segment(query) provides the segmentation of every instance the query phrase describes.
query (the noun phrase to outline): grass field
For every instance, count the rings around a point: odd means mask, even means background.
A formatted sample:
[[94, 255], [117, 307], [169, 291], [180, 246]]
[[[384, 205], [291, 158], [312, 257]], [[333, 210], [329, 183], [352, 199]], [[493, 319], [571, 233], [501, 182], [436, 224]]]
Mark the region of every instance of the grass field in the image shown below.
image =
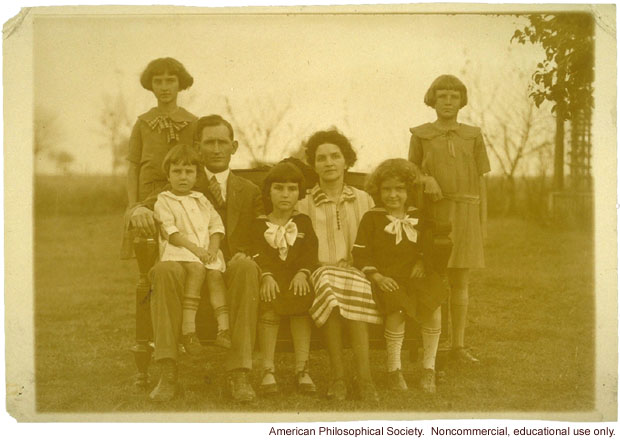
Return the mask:
[[[137, 273], [134, 261], [119, 261], [118, 254], [121, 219], [118, 215], [37, 217], [35, 231], [35, 311], [37, 408], [39, 412], [272, 411], [343, 411], [382, 410], [412, 412], [477, 411], [490, 413], [501, 411], [585, 411], [594, 408], [594, 314], [592, 240], [586, 233], [547, 229], [518, 220], [498, 219], [490, 221], [487, 248], [487, 269], [472, 274], [468, 342], [482, 361], [479, 367], [465, 369], [447, 365], [445, 382], [440, 384], [437, 395], [428, 397], [413, 389], [400, 396], [385, 391], [384, 352], [372, 350], [373, 375], [380, 392], [379, 407], [352, 400], [335, 404], [323, 398], [328, 378], [328, 359], [323, 349], [311, 352], [311, 371], [319, 388], [318, 398], [299, 397], [293, 392], [292, 353], [278, 353], [278, 376], [283, 392], [277, 399], [258, 401], [256, 406], [241, 406], [224, 397], [223, 352], [211, 348], [203, 360], [183, 359], [180, 369], [185, 397], [162, 405], [149, 402], [146, 395], [132, 391], [133, 357], [129, 350], [133, 342], [134, 287]], [[421, 365], [409, 363], [404, 355], [405, 376], [413, 386]], [[253, 382], [258, 383], [259, 377], [254, 373]]]

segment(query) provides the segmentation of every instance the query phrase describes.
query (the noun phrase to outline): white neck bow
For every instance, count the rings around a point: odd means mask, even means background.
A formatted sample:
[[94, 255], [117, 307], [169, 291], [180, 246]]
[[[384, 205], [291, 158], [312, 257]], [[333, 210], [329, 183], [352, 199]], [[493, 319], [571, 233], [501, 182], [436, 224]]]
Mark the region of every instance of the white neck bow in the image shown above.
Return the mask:
[[288, 247], [293, 245], [295, 243], [298, 233], [297, 224], [290, 219], [285, 225], [278, 225], [267, 221], [268, 229], [264, 232], [264, 236], [268, 244], [273, 248], [279, 250], [279, 258], [284, 261], [287, 257], [288, 251]]
[[408, 240], [414, 244], [417, 240], [417, 230], [413, 227], [418, 224], [418, 218], [411, 218], [407, 215], [402, 219], [395, 217], [391, 215], [387, 215], [390, 222], [384, 229], [386, 233], [392, 234], [396, 236], [395, 242], [397, 244], [401, 243], [403, 231], [404, 232]]

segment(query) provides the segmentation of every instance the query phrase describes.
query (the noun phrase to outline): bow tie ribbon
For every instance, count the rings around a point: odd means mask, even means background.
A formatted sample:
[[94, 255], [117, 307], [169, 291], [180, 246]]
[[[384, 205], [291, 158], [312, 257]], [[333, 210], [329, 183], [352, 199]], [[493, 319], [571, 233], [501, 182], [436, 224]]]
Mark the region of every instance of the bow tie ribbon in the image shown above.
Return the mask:
[[177, 122], [172, 120], [169, 116], [160, 115], [148, 122], [149, 127], [153, 130], [157, 130], [158, 134], [164, 131], [166, 134], [168, 144], [169, 143], [180, 140], [178, 133], [190, 123], [186, 121]]
[[398, 245], [402, 240], [403, 236], [403, 232], [409, 241], [413, 243], [417, 242], [417, 230], [413, 227], [418, 224], [418, 218], [411, 218], [408, 216], [402, 219], [390, 215], [386, 215], [390, 221], [390, 222], [384, 229], [387, 233], [395, 235], [395, 241]]
[[291, 219], [284, 226], [271, 223], [267, 221], [268, 229], [264, 232], [264, 236], [268, 244], [273, 248], [279, 250], [279, 258], [284, 261], [286, 260], [288, 253], [288, 248], [295, 243], [298, 233], [297, 225]]

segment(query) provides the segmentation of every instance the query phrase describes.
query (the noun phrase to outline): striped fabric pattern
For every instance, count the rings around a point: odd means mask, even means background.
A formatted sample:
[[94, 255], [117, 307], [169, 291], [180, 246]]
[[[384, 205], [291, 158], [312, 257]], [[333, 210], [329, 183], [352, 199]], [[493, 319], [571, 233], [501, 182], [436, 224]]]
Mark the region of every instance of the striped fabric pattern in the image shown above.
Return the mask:
[[310, 309], [310, 314], [318, 327], [324, 325], [334, 307], [339, 307], [341, 316], [347, 319], [375, 324], [382, 324], [382, 318], [372, 297], [371, 284], [358, 269], [350, 268], [342, 268], [334, 266], [322, 266], [312, 274], [312, 279], [315, 290], [315, 300]]
[[313, 226], [319, 240], [319, 263], [324, 264], [335, 264], [341, 260], [352, 261], [351, 250], [355, 241], [359, 224], [364, 213], [373, 207], [374, 203], [369, 194], [356, 188], [345, 185], [340, 198], [337, 203], [330, 200], [320, 187], [316, 185], [305, 198], [298, 203], [297, 207], [298, 211], [307, 215], [311, 218]]

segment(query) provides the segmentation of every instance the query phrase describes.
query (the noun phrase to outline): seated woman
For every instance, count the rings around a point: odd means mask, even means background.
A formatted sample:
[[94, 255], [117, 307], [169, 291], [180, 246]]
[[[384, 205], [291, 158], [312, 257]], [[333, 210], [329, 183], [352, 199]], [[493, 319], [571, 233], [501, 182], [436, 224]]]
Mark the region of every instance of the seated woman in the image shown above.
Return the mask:
[[415, 318], [421, 323], [424, 354], [421, 387], [425, 393], [435, 393], [435, 361], [441, 329], [441, 315], [439, 306], [448, 294], [438, 275], [432, 272], [433, 267], [426, 255], [432, 252], [431, 225], [414, 205], [414, 186], [419, 174], [414, 164], [404, 159], [390, 159], [381, 163], [369, 178], [367, 189], [374, 198], [378, 206], [365, 213], [360, 223], [357, 239], [352, 252], [355, 266], [362, 270], [373, 283], [375, 298], [381, 310], [385, 315], [385, 335], [387, 353], [388, 385], [391, 390], [406, 391], [408, 387], [401, 372], [401, 349], [405, 333], [405, 317]]
[[295, 371], [298, 391], [303, 394], [312, 394], [316, 392], [316, 388], [308, 373], [308, 363], [312, 323], [308, 312], [314, 297], [310, 282], [310, 276], [317, 264], [318, 243], [309, 217], [296, 211], [295, 206], [301, 196], [305, 194], [304, 179], [301, 171], [290, 162], [280, 162], [269, 171], [263, 183], [264, 205], [268, 214], [259, 216], [254, 222], [251, 229], [252, 244], [252, 254], [261, 271], [261, 279], [258, 329], [258, 340], [263, 362], [263, 375], [260, 390], [263, 395], [274, 394], [278, 391], [275, 375], [274, 354], [281, 317], [288, 317], [293, 341], [295, 356]]
[[338, 400], [345, 400], [347, 392], [343, 359], [342, 326], [347, 327], [355, 358], [358, 383], [361, 398], [376, 401], [378, 397], [370, 374], [368, 324], [381, 324], [382, 318], [372, 297], [371, 284], [359, 270], [352, 266], [351, 250], [355, 241], [359, 223], [364, 213], [374, 206], [373, 200], [367, 193], [344, 184], [345, 171], [356, 162], [356, 155], [349, 140], [337, 130], [315, 132], [305, 144], [307, 161], [316, 171], [320, 180], [305, 198], [298, 203], [298, 210], [310, 217], [318, 239], [318, 257], [320, 267], [311, 275], [316, 294], [310, 313], [317, 326], [322, 328], [325, 344], [330, 358], [332, 379], [328, 389], [328, 397]]

